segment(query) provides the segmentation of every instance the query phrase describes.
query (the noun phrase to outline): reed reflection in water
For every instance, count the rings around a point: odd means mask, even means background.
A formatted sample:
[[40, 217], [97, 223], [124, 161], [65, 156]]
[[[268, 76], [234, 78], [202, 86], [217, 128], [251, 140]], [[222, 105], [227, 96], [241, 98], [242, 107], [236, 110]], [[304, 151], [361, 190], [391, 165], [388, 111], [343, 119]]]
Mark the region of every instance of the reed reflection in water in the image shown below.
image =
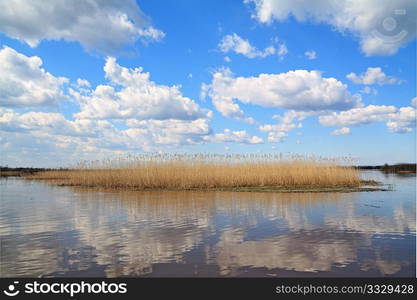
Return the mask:
[[397, 188], [391, 192], [347, 193], [253, 193], [170, 191], [159, 192], [118, 191], [57, 187], [38, 182], [15, 179], [1, 180], [2, 199], [0, 217], [1, 251], [1, 276], [209, 276], [415, 276], [415, 186], [410, 185], [415, 178], [395, 178], [391, 176], [388, 180], [394, 180]]

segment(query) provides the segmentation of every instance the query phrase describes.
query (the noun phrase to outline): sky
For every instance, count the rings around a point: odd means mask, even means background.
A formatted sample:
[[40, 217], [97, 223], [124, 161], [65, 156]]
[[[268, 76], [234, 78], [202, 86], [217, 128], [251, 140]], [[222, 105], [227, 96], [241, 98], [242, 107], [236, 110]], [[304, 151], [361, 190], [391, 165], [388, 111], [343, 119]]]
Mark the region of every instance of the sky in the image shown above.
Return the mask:
[[413, 0], [323, 0], [317, 1], [263, 0], [195, 1], [186, 0], [144, 1], [55, 0], [46, 2], [33, 0], [9, 0], [0, 2], [0, 165], [34, 167], [67, 167], [84, 160], [98, 160], [152, 152], [201, 153], [279, 153], [352, 158], [358, 164], [416, 162], [416, 29], [417, 3]]

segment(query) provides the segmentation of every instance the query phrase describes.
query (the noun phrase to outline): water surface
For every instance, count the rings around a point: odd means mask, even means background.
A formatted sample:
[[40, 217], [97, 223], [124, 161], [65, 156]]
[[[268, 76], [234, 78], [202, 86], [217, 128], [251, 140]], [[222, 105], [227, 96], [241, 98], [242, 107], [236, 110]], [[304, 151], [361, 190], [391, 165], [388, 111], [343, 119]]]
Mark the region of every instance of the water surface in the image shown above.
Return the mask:
[[130, 276], [279, 276], [416, 276], [416, 235], [415, 176], [384, 175], [378, 171], [371, 171], [364, 175], [393, 185], [394, 191], [342, 193], [267, 193], [166, 191], [162, 192], [108, 191], [53, 186], [43, 182], [12, 178], [0, 179], [0, 234], [1, 250], [0, 277], [103, 276], [109, 277]]

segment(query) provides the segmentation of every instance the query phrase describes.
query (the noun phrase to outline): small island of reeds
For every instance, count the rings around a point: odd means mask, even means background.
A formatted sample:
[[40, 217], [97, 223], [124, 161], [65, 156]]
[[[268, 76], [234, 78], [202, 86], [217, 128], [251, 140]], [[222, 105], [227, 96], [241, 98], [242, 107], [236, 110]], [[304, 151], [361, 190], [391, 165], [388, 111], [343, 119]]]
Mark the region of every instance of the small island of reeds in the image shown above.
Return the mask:
[[370, 185], [379, 185], [373, 181], [362, 180], [358, 168], [337, 164], [335, 159], [298, 156], [284, 159], [283, 155], [232, 154], [228, 155], [212, 154], [145, 154], [104, 161], [84, 162], [73, 168], [41, 171], [27, 177], [31, 179], [47, 180], [58, 185], [118, 189], [141, 190], [212, 190], [274, 192], [341, 192], [381, 190]]

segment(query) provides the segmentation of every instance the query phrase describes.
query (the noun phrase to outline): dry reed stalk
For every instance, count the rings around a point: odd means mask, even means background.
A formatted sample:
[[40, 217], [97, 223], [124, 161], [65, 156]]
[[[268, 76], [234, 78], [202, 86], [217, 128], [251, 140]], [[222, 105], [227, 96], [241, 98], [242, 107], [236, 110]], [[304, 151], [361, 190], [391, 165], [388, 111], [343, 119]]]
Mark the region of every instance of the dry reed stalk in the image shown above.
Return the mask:
[[170, 154], [164, 155], [156, 155], [142, 156], [103, 162], [89, 162], [70, 170], [57, 170], [40, 172], [30, 177], [34, 179], [45, 179], [54, 180], [57, 184], [76, 186], [114, 188], [143, 189], [204, 189], [254, 187], [332, 187], [338, 186], [352, 187], [361, 185], [359, 173], [355, 168], [336, 165], [335, 160], [298, 157], [294, 160], [289, 160], [274, 156], [250, 155], [178, 155]]

